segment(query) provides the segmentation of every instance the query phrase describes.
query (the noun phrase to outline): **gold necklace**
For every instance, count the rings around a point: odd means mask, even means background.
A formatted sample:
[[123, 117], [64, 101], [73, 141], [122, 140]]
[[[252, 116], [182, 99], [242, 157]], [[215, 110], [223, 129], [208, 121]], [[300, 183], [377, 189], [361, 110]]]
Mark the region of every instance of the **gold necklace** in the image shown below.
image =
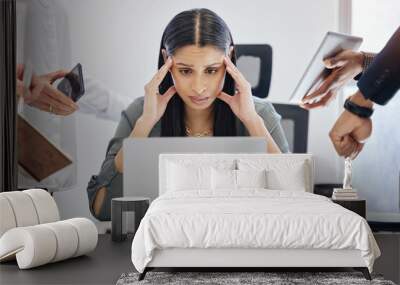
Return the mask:
[[187, 136], [201, 137], [208, 136], [212, 136], [212, 130], [208, 130], [198, 133], [193, 133], [191, 129], [187, 126], [185, 126]]

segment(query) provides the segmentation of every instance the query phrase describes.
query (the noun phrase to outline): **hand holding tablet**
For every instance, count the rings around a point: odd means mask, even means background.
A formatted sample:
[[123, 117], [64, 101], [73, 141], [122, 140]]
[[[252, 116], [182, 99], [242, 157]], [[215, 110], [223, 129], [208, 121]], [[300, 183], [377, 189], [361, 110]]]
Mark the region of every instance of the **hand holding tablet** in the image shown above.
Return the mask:
[[[334, 92], [351, 78], [361, 72], [358, 67], [358, 62], [361, 58], [356, 51], [362, 43], [362, 38], [332, 32], [328, 32], [325, 36], [317, 51], [314, 55], [311, 61], [291, 97], [291, 102], [299, 104], [303, 107], [309, 109], [325, 105], [334, 98]], [[331, 60], [323, 62], [327, 59]]]
[[364, 54], [360, 52], [351, 50], [343, 50], [333, 57], [324, 60], [324, 64], [327, 69], [331, 70], [331, 72], [319, 85], [314, 91], [309, 93], [302, 99], [301, 106], [306, 109], [311, 109], [327, 105], [335, 99], [338, 91], [352, 79], [363, 71]]

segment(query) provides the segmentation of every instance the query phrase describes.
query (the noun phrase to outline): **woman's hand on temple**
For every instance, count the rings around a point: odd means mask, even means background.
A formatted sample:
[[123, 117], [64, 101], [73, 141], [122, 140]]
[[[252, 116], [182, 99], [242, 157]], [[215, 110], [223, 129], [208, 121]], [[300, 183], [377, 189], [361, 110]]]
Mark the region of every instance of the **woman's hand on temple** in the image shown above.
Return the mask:
[[325, 67], [333, 71], [325, 78], [317, 89], [303, 98], [300, 106], [306, 109], [311, 109], [323, 106], [327, 106], [336, 96], [338, 91], [352, 79], [360, 73], [362, 72], [364, 55], [360, 52], [349, 50], [344, 50], [331, 58], [323, 60]]
[[236, 84], [234, 96], [229, 95], [222, 91], [217, 97], [229, 105], [232, 111], [243, 123], [251, 136], [264, 137], [268, 138], [267, 151], [269, 153], [280, 153], [280, 149], [277, 145], [267, 129], [262, 119], [256, 111], [251, 89], [250, 83], [246, 80], [242, 74], [232, 62], [229, 57], [225, 57], [224, 60], [227, 70], [234, 80]]
[[253, 121], [258, 115], [255, 109], [254, 101], [252, 96], [251, 87], [250, 83], [245, 79], [243, 75], [233, 63], [229, 57], [225, 56], [224, 61], [226, 68], [227, 72], [231, 75], [234, 80], [236, 84], [236, 90], [234, 95], [232, 96], [222, 91], [217, 97], [228, 104], [235, 115], [245, 124], [248, 122]]
[[[160, 120], [165, 111], [169, 101], [176, 93], [175, 86], [171, 86], [163, 95], [159, 95], [159, 86], [165, 77], [172, 65], [172, 59], [170, 56], [162, 67], [161, 67], [148, 84], [145, 85], [145, 91], [143, 111], [142, 115], [138, 119], [129, 137], [147, 137], [156, 123]], [[118, 172], [123, 173], [123, 153], [121, 148], [116, 155], [114, 160], [115, 166]]]
[[170, 100], [176, 93], [175, 86], [171, 86], [162, 96], [159, 92], [159, 86], [165, 77], [172, 65], [172, 59], [173, 58], [169, 57], [166, 62], [158, 71], [151, 80], [150, 82], [145, 85], [145, 91], [143, 113], [141, 119], [152, 124], [156, 123], [160, 120], [166, 109], [167, 105]]

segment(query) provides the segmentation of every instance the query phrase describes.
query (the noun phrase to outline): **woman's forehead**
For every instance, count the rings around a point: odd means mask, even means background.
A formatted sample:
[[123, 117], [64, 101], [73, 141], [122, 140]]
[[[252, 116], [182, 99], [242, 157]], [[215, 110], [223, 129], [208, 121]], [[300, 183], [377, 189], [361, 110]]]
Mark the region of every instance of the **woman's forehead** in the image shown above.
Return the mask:
[[174, 65], [179, 66], [198, 67], [209, 66], [215, 64], [219, 64], [223, 63], [224, 52], [212, 46], [207, 46], [201, 47], [194, 45], [190, 45], [177, 49], [173, 56]]

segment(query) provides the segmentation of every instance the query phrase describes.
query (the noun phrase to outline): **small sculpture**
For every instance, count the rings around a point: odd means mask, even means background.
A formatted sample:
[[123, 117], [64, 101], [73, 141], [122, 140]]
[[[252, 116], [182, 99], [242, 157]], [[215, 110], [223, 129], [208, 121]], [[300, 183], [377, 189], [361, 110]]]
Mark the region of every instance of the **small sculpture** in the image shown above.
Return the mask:
[[350, 157], [346, 157], [348, 158], [345, 158], [344, 178], [343, 183], [343, 189], [352, 189], [352, 184], [351, 186], [352, 180], [352, 161]]
[[348, 157], [346, 158], [345, 159], [344, 176], [343, 183], [343, 188], [334, 188], [334, 190], [332, 194], [332, 199], [337, 200], [354, 200], [358, 199], [358, 195], [357, 190], [352, 188], [352, 158]]

